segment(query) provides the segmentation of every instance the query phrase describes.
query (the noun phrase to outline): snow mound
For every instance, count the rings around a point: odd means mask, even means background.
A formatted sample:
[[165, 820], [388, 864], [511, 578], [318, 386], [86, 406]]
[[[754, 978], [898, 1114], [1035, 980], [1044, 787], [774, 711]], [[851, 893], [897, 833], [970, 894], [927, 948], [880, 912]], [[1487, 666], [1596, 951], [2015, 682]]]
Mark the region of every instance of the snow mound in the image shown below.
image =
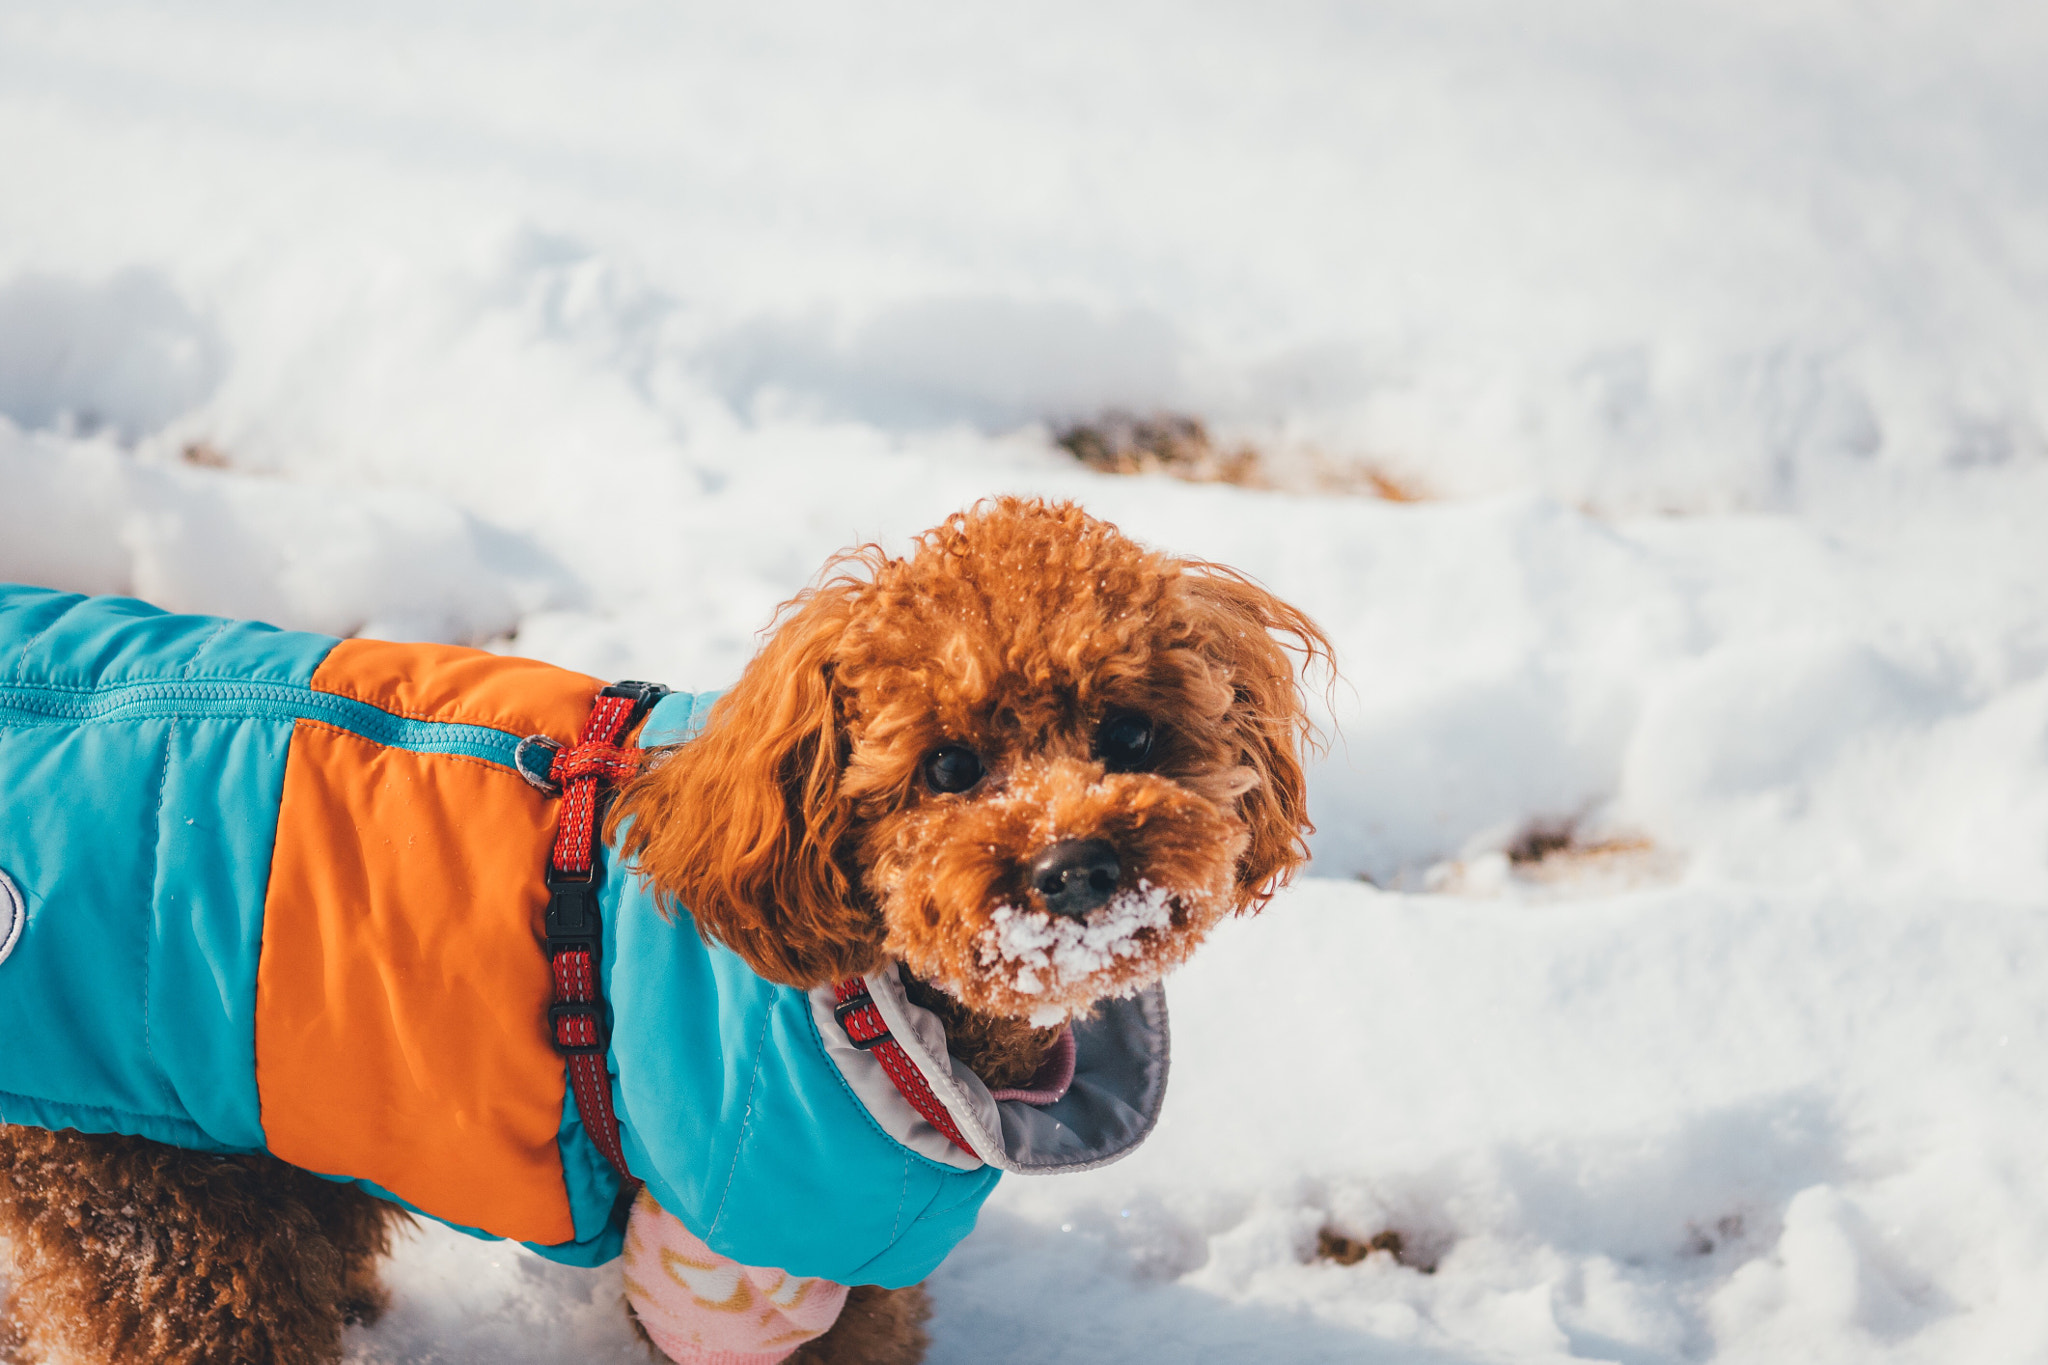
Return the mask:
[[88, 592], [134, 594], [169, 609], [223, 613], [339, 635], [478, 643], [512, 633], [526, 614], [575, 600], [576, 585], [545, 552], [433, 495], [285, 482], [135, 457], [106, 442], [24, 434], [0, 417], [0, 485], [9, 495], [0, 512], [0, 578]]

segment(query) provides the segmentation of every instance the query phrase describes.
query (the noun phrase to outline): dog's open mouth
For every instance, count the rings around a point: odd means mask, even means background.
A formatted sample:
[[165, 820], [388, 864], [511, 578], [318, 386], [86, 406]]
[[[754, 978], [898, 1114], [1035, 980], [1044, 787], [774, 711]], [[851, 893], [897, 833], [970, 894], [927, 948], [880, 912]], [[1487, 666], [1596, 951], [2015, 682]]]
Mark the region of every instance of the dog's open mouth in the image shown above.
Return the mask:
[[1213, 919], [1196, 911], [1210, 897], [1188, 897], [1142, 880], [1081, 919], [1057, 916], [1038, 909], [999, 904], [974, 942], [978, 960], [989, 980], [1003, 983], [1031, 1024], [1044, 1028], [1058, 1023], [1100, 998], [1129, 995], [1149, 984], [1186, 954], [1194, 940], [1182, 935], [1192, 921]]

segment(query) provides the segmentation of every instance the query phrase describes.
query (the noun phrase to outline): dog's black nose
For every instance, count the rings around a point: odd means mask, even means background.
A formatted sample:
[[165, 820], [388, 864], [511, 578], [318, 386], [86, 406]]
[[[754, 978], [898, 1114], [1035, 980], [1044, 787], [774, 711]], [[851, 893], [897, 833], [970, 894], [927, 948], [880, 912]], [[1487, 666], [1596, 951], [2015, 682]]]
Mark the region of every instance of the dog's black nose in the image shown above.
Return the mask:
[[1029, 866], [1031, 884], [1051, 913], [1079, 919], [1107, 902], [1115, 891], [1122, 871], [1114, 846], [1103, 840], [1067, 840], [1053, 845], [1036, 857]]

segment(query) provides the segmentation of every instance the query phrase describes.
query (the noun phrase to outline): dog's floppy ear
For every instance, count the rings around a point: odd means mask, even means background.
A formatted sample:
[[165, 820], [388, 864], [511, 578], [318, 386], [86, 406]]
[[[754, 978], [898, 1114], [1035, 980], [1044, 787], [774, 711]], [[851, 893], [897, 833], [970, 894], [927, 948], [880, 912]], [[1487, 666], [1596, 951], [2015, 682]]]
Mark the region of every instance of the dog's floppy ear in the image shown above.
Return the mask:
[[1183, 579], [1192, 598], [1202, 649], [1230, 672], [1234, 693], [1227, 720], [1240, 748], [1240, 763], [1256, 772], [1260, 780], [1240, 797], [1239, 808], [1248, 828], [1249, 845], [1239, 864], [1235, 890], [1237, 912], [1257, 913], [1308, 857], [1306, 836], [1315, 831], [1307, 810], [1302, 751], [1317, 745], [1296, 663], [1304, 670], [1317, 659], [1334, 674], [1334, 653], [1325, 634], [1304, 614], [1235, 570], [1205, 561], [1182, 561]]
[[837, 855], [848, 833], [852, 810], [839, 793], [843, 753], [831, 662], [861, 584], [841, 577], [803, 595], [733, 688], [717, 701], [700, 736], [664, 752], [622, 792], [606, 830], [630, 865], [647, 877], [665, 906], [686, 907], [701, 932], [735, 950], [761, 977], [805, 989], [874, 967], [880, 960], [881, 925], [862, 902]]

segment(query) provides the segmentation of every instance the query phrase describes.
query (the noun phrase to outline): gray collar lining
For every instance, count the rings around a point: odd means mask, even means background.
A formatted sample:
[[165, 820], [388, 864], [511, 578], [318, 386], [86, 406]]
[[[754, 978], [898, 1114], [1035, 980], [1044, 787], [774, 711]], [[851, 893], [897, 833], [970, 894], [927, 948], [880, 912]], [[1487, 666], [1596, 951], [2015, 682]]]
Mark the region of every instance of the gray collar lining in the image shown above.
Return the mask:
[[1022, 1174], [1078, 1172], [1110, 1164], [1136, 1149], [1156, 1124], [1164, 1098], [1170, 1058], [1170, 1036], [1163, 988], [1156, 983], [1129, 998], [1100, 1001], [1086, 1019], [1074, 1021], [1077, 1056], [1074, 1084], [1058, 1102], [1045, 1106], [994, 1100], [981, 1080], [947, 1052], [944, 1028], [938, 1017], [909, 1001], [894, 963], [862, 979], [886, 1025], [981, 1159], [962, 1153], [902, 1098], [873, 1054], [853, 1047], [832, 1016], [837, 996], [829, 984], [812, 990], [807, 998], [830, 1057], [877, 1122], [901, 1143], [927, 1157], [964, 1170], [984, 1163]]

